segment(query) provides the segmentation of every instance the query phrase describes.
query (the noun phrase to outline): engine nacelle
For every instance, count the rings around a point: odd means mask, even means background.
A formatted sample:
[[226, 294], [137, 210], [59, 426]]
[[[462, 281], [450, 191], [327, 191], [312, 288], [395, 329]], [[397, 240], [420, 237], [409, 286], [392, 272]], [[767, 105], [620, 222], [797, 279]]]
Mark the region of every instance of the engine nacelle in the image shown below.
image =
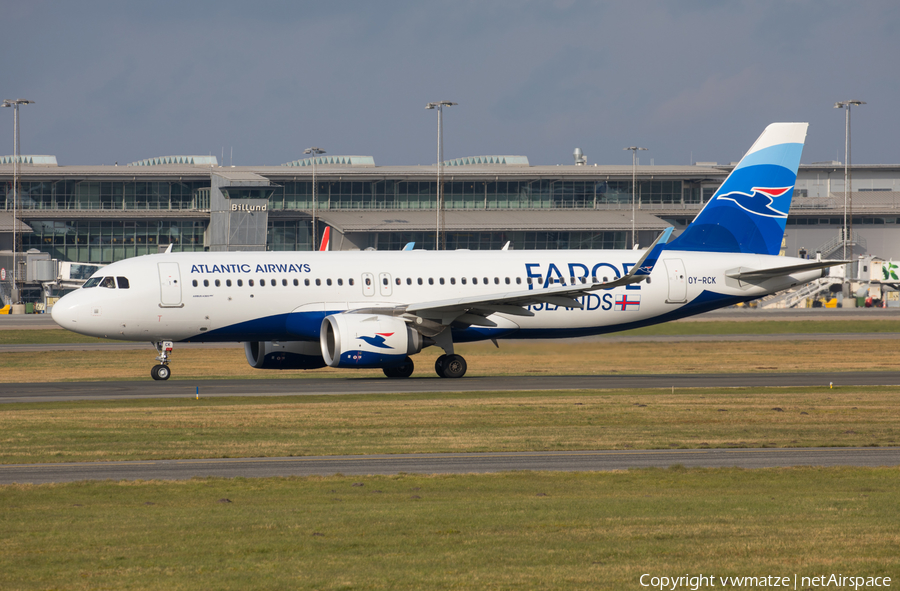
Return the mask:
[[403, 363], [408, 355], [418, 353], [423, 348], [423, 336], [411, 328], [400, 318], [376, 314], [349, 313], [331, 315], [324, 318], [321, 327], [320, 334], [321, 354], [327, 364], [332, 367], [354, 367], [358, 368], [373, 367], [389, 367]]
[[325, 367], [326, 363], [322, 356], [318, 344], [314, 342], [302, 341], [293, 341], [273, 343], [271, 340], [263, 342], [244, 342], [245, 353], [248, 363], [253, 367], [259, 369], [315, 369]]

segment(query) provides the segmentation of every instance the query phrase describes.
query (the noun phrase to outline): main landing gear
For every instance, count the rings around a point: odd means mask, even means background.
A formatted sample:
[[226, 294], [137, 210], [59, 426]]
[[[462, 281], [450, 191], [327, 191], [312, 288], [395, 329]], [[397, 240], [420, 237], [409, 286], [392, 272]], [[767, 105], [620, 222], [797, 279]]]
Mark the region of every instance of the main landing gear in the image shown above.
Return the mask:
[[455, 354], [445, 355], [439, 356], [435, 362], [435, 371], [439, 377], [448, 378], [460, 378], [464, 376], [467, 370], [467, 365], [465, 360], [462, 356]]
[[387, 378], [407, 378], [411, 376], [414, 370], [414, 365], [412, 359], [407, 356], [401, 365], [383, 368], [383, 372]]
[[173, 349], [173, 343], [170, 341], [162, 341], [154, 343], [154, 344], [159, 354], [156, 358], [161, 363], [151, 368], [151, 377], [155, 380], [166, 380], [171, 376], [171, 371], [168, 366], [169, 360], [169, 356]]

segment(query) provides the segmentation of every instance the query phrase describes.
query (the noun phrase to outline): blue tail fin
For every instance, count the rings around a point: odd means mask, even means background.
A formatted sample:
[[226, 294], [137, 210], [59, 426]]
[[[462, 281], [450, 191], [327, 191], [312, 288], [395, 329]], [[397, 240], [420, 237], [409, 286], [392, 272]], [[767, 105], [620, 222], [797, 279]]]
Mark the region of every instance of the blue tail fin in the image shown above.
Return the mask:
[[764, 254], [777, 255], [780, 250], [808, 123], [774, 123], [768, 126], [695, 219], [665, 250], [673, 250]]

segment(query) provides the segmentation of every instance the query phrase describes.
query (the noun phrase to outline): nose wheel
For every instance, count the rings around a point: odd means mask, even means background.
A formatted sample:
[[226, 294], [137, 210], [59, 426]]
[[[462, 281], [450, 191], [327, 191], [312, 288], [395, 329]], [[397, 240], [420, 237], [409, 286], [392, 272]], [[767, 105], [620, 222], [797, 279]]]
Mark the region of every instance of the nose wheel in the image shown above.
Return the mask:
[[166, 380], [170, 377], [171, 373], [169, 368], [165, 365], [155, 365], [151, 370], [151, 377], [155, 380]]
[[169, 361], [169, 357], [173, 349], [173, 344], [170, 340], [153, 343], [159, 354], [155, 359], [161, 363], [151, 368], [151, 377], [157, 381], [170, 379], [171, 371], [168, 365]]

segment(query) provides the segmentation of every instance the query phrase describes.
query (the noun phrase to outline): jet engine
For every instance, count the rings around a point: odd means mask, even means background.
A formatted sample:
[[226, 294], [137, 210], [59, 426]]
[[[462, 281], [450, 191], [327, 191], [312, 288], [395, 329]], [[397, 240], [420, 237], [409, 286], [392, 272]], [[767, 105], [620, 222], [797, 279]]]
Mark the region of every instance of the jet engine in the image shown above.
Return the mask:
[[425, 344], [421, 334], [408, 326], [402, 319], [386, 315], [350, 313], [330, 315], [324, 318], [321, 327], [320, 334], [321, 354], [327, 364], [332, 367], [354, 367], [358, 368], [373, 367], [390, 367], [403, 363], [408, 356], [419, 352]]
[[248, 363], [253, 367], [259, 369], [315, 369], [325, 367], [326, 363], [321, 354], [318, 344], [314, 342], [302, 341], [275, 342], [269, 341], [260, 342], [244, 342], [245, 353]]

